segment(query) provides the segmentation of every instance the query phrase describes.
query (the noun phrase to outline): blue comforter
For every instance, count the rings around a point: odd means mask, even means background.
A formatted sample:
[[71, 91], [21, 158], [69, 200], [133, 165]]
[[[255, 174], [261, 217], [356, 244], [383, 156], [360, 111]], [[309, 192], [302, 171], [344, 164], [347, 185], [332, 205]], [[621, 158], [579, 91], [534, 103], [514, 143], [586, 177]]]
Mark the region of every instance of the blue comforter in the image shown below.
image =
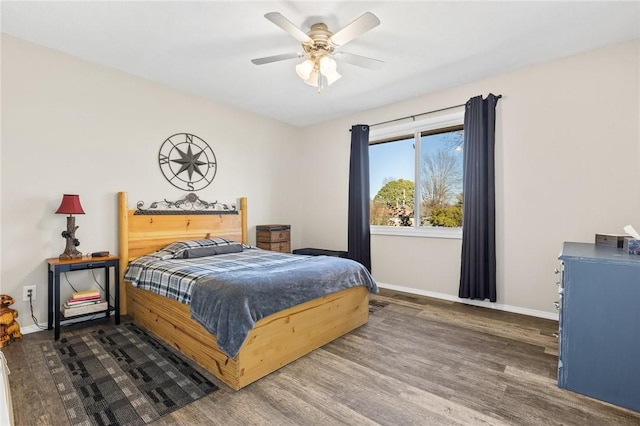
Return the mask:
[[337, 257], [315, 256], [288, 263], [223, 273], [210, 277], [198, 279], [192, 289], [191, 302], [191, 316], [217, 337], [217, 346], [230, 357], [235, 357], [255, 323], [266, 316], [310, 300], [356, 286], [366, 286], [372, 294], [378, 292], [377, 285], [365, 267], [354, 261]]

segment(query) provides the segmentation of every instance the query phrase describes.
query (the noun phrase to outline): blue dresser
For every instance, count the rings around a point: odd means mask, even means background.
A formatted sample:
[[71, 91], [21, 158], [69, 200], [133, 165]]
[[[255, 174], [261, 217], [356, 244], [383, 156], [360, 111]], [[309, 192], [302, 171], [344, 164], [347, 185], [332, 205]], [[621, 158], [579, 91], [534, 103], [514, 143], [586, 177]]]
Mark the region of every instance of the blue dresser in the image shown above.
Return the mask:
[[559, 306], [560, 312], [558, 386], [588, 396], [640, 412], [640, 256], [625, 254], [621, 249], [591, 244], [566, 242], [559, 258], [563, 264]]

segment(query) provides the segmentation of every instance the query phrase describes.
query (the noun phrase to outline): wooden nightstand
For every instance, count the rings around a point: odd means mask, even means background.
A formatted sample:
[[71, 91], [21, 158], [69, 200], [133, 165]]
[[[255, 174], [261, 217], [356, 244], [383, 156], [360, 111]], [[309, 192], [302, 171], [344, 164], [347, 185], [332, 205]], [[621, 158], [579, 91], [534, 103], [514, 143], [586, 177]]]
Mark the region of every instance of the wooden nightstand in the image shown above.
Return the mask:
[[[108, 308], [103, 311], [99, 311], [73, 317], [73, 319], [80, 317], [105, 313], [107, 318], [113, 310], [115, 317], [115, 323], [120, 324], [119, 275], [119, 257], [114, 255], [102, 257], [85, 257], [74, 259], [62, 260], [58, 258], [53, 258], [47, 259], [48, 279], [48, 330], [54, 329], [54, 339], [59, 340], [61, 322], [66, 319], [61, 316], [60, 303], [60, 273], [82, 270], [100, 269], [104, 269], [105, 273], [105, 298], [108, 302]], [[115, 280], [114, 287], [114, 301], [113, 306], [110, 302], [110, 269], [113, 268]]]
[[260, 225], [256, 226], [256, 234], [257, 248], [286, 253], [291, 253], [290, 236], [290, 225], [274, 224], [268, 225]]

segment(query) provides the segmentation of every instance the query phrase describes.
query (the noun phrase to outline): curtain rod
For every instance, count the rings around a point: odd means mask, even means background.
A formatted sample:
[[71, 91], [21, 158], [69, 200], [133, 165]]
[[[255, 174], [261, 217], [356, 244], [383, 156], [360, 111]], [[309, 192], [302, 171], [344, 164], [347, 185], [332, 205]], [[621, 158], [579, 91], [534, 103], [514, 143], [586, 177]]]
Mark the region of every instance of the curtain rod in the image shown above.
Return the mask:
[[[372, 127], [390, 123], [398, 121], [407, 120], [405, 119], [411, 118], [415, 120], [416, 117], [443, 111], [460, 107], [466, 105], [466, 103], [457, 105], [443, 108], [412, 115], [407, 116], [395, 119], [377, 123], [368, 126], [371, 128]], [[502, 98], [502, 95], [495, 96], [499, 99]]]

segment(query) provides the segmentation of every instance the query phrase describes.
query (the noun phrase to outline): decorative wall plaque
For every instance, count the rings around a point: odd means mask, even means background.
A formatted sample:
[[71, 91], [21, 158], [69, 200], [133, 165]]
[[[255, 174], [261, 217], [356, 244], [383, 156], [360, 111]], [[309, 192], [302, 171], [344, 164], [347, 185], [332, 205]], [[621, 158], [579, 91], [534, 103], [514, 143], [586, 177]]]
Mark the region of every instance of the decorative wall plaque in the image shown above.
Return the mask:
[[209, 185], [215, 177], [217, 170], [217, 162], [214, 153], [208, 144], [202, 139], [195, 135], [187, 133], [177, 133], [166, 139], [161, 146], [158, 159], [160, 168], [165, 178], [175, 187], [187, 191], [198, 191]]

